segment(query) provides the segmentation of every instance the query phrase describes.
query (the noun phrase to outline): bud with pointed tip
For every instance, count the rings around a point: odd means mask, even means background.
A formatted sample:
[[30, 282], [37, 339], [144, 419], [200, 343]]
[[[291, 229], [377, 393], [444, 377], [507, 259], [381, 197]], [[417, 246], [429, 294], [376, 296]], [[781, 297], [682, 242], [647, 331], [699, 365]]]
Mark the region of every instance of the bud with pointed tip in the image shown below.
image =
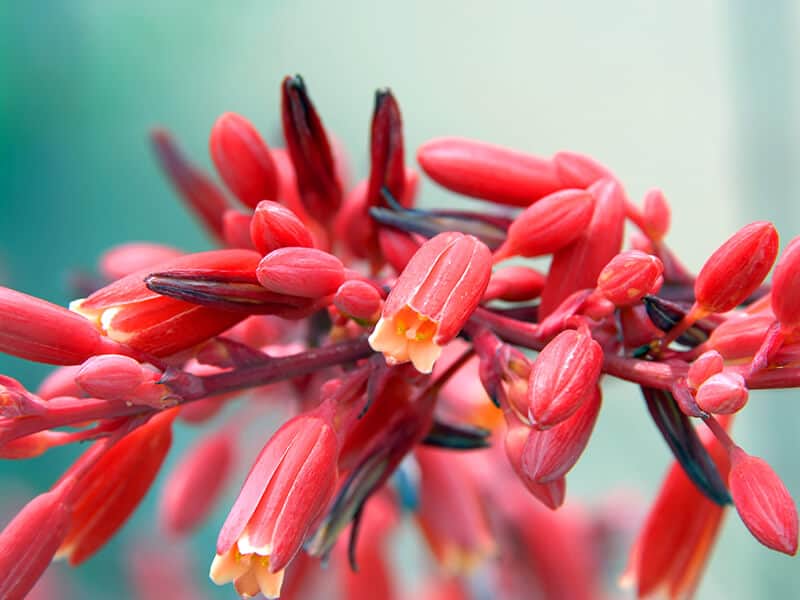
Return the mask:
[[372, 206], [385, 205], [382, 195], [383, 188], [387, 189], [395, 199], [405, 198], [406, 172], [404, 164], [404, 144], [402, 128], [402, 118], [397, 100], [389, 88], [376, 90], [375, 105], [371, 126], [370, 153], [371, 164], [367, 194], [367, 205]]
[[188, 206], [197, 216], [210, 233], [218, 240], [223, 241], [223, 216], [229, 205], [222, 191], [202, 172], [189, 163], [182, 154], [170, 134], [166, 130], [157, 129], [152, 132], [151, 140], [162, 168], [169, 178], [174, 188]]
[[334, 216], [342, 201], [342, 188], [336, 169], [332, 149], [323, 125], [309, 96], [303, 79], [298, 75], [284, 78], [282, 86], [282, 98], [281, 103], [283, 130], [288, 150], [296, 175], [297, 186], [302, 203], [309, 214], [322, 223], [326, 223]]
[[601, 392], [598, 385], [588, 391], [589, 398], [582, 402], [576, 412], [565, 420], [546, 430], [531, 429], [523, 450], [521, 466], [533, 480], [539, 483], [547, 483], [562, 478], [576, 463], [588, 443], [601, 407]]
[[669, 230], [671, 215], [670, 207], [662, 191], [658, 189], [652, 189], [645, 194], [642, 216], [647, 235], [653, 240], [657, 242], [661, 241]]
[[463, 138], [447, 137], [428, 141], [418, 149], [417, 160], [425, 172], [435, 181], [446, 188], [461, 194], [513, 206], [527, 206], [535, 201], [564, 187], [559, 180], [551, 161], [492, 144]]
[[276, 202], [270, 201], [263, 201], [258, 204], [250, 222], [250, 237], [255, 247], [263, 256], [279, 248], [288, 247], [302, 247], [313, 248], [314, 245], [311, 234], [305, 225], [291, 210]]
[[724, 367], [724, 361], [722, 355], [715, 350], [710, 350], [705, 352], [691, 363], [687, 376], [687, 382], [692, 388], [696, 389], [711, 376], [721, 373]]
[[596, 384], [602, 368], [603, 352], [599, 344], [586, 332], [574, 330], [565, 330], [560, 333], [544, 347], [534, 363], [529, 377], [528, 398], [529, 419], [540, 429], [545, 429], [565, 420], [579, 408]]
[[800, 324], [800, 237], [796, 237], [787, 245], [779, 259], [772, 277], [771, 302], [772, 310], [784, 329], [796, 329]]
[[645, 295], [655, 293], [662, 282], [663, 265], [657, 257], [634, 250], [629, 250], [616, 255], [603, 269], [597, 279], [597, 290], [617, 306], [626, 306], [638, 304]]
[[505, 243], [495, 252], [495, 262], [514, 255], [533, 257], [552, 253], [577, 239], [583, 232], [592, 218], [594, 200], [591, 194], [585, 190], [567, 189], [549, 195], [528, 207], [511, 223]]
[[457, 335], [479, 303], [486, 289], [491, 273], [491, 254], [488, 248], [475, 237], [455, 232], [441, 233], [422, 245], [406, 266], [386, 300], [381, 317], [369, 339], [372, 349], [383, 353], [388, 363], [393, 364], [411, 361], [420, 372], [429, 373], [441, 353], [443, 346]]
[[209, 142], [211, 157], [220, 175], [227, 186], [246, 207], [254, 208], [261, 200], [277, 198], [278, 185], [277, 171], [267, 146], [254, 126], [245, 118], [237, 114], [228, 112], [219, 117], [212, 129]]
[[345, 280], [344, 268], [341, 262], [336, 256], [315, 248], [287, 247], [272, 251], [261, 260], [256, 271], [256, 275], [260, 284], [271, 292], [309, 298], [320, 298], [334, 293]]
[[717, 312], [726, 312], [733, 309], [749, 297], [763, 281], [774, 263], [778, 250], [778, 234], [773, 224], [765, 221], [758, 221], [743, 227], [718, 248], [705, 263], [697, 277], [694, 287], [697, 305], [706, 313]]
[[798, 547], [798, 516], [794, 501], [782, 481], [766, 461], [760, 458], [748, 455], [740, 447], [734, 447], [729, 455], [732, 465], [728, 480], [732, 498], [739, 514], [747, 528], [756, 539], [767, 547], [789, 555], [795, 555]]

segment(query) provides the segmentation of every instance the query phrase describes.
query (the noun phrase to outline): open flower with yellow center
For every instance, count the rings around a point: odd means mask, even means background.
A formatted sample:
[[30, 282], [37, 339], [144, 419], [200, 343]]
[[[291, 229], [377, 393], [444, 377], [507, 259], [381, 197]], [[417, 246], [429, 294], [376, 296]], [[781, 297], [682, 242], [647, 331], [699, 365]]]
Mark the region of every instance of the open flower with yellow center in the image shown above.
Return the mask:
[[454, 232], [438, 234], [419, 248], [400, 275], [385, 303], [381, 317], [369, 339], [372, 349], [383, 353], [389, 365], [411, 361], [416, 369], [429, 374], [442, 351], [442, 347], [457, 335], [479, 303], [488, 284], [491, 273], [492, 259], [490, 249], [475, 237]]

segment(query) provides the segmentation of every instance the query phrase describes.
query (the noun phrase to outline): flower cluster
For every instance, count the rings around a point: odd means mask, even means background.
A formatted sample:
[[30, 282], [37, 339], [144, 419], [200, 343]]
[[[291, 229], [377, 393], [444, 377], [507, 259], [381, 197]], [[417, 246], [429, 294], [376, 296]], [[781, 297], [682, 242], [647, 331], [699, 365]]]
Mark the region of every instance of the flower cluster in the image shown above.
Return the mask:
[[[688, 597], [695, 590], [726, 507], [733, 504], [747, 529], [765, 546], [793, 556], [798, 548], [798, 520], [794, 500], [768, 463], [747, 453], [730, 438], [734, 418], [755, 388], [800, 387], [800, 237], [780, 251], [777, 231], [767, 221], [747, 224], [717, 249], [695, 277], [666, 243], [671, 211], [663, 194], [655, 189], [636, 205], [610, 170], [587, 156], [566, 151], [546, 159], [459, 137], [432, 140], [417, 149], [417, 161], [428, 177], [453, 192], [487, 202], [485, 210], [415, 209], [419, 174], [406, 165], [400, 108], [390, 90], [378, 90], [371, 124], [369, 177], [351, 186], [342, 150], [326, 130], [300, 76], [282, 81], [281, 111], [285, 148], [269, 147], [248, 120], [226, 113], [212, 127], [209, 149], [225, 190], [187, 160], [167, 132], [156, 131], [152, 142], [168, 179], [221, 249], [191, 254], [158, 244], [125, 244], [107, 251], [98, 262], [103, 284], [66, 308], [0, 287], [0, 352], [58, 366], [36, 391], [0, 375], [0, 459], [28, 459], [70, 442], [92, 442], [52, 488], [30, 501], [0, 532], [0, 598], [23, 598], [56, 556], [78, 565], [100, 549], [129, 518], [161, 470], [176, 424], [216, 423], [181, 459], [167, 480], [160, 503], [160, 525], [174, 536], [187, 536], [209, 516], [234, 476], [243, 440], [263, 444], [219, 533], [209, 577], [246, 597], [320, 598], [320, 585], [346, 598], [396, 598], [386, 543], [404, 513], [411, 513], [441, 569], [422, 597], [469, 598], [471, 585], [491, 586], [493, 597], [596, 598], [603, 596], [610, 552], [626, 522], [623, 508], [589, 510], [566, 501], [566, 478], [588, 444], [602, 405], [601, 379], [612, 376], [639, 385], [646, 406], [675, 459], [630, 554], [623, 580], [635, 586], [638, 596]], [[289, 416], [270, 438], [249, 426], [267, 412]], [[135, 572], [186, 587], [162, 566]], [[525, 258], [550, 257], [546, 273]], [[763, 282], [777, 260], [771, 285]]]

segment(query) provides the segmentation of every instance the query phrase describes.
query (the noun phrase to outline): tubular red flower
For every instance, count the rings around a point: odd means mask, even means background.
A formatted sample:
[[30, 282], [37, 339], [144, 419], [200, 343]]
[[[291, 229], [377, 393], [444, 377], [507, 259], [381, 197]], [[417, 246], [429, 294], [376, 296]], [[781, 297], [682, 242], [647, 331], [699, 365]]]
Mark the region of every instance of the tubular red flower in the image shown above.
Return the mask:
[[555, 166], [557, 175], [564, 187], [570, 187], [587, 188], [601, 179], [614, 177], [611, 171], [591, 157], [575, 152], [563, 151], [556, 153], [553, 157], [553, 162]]
[[491, 270], [491, 255], [489, 249], [475, 237], [452, 232], [438, 235], [424, 244], [409, 261], [386, 300], [381, 318], [369, 339], [373, 349], [383, 353], [389, 363], [394, 364], [411, 361], [420, 372], [430, 372], [444, 345], [456, 336], [480, 301], [489, 281]]
[[160, 499], [160, 521], [166, 530], [177, 535], [187, 534], [203, 523], [213, 509], [228, 482], [235, 459], [235, 445], [229, 430], [224, 430], [205, 437], [187, 451], [168, 477]]
[[209, 142], [211, 156], [218, 171], [228, 187], [244, 205], [254, 209], [261, 200], [276, 199], [278, 186], [277, 171], [267, 146], [253, 125], [246, 118], [234, 113], [226, 113], [219, 117], [212, 129]]
[[794, 501], [782, 481], [766, 461], [760, 458], [748, 455], [740, 447], [734, 447], [730, 454], [731, 470], [728, 479], [732, 498], [741, 519], [756, 539], [767, 547], [789, 555], [795, 555], [798, 547], [798, 516]]
[[510, 265], [496, 270], [492, 274], [487, 288], [482, 300], [484, 302], [497, 299], [513, 302], [518, 302], [532, 300], [538, 297], [544, 287], [546, 279], [542, 273], [535, 269], [520, 265]]
[[441, 185], [458, 193], [491, 201], [497, 203], [518, 206], [527, 206], [545, 196], [565, 187], [556, 175], [556, 171], [551, 161], [499, 146], [469, 139], [450, 137], [431, 140], [419, 147], [416, 158], [427, 175]]
[[800, 326], [800, 236], [792, 240], [785, 248], [775, 268], [772, 278], [772, 287], [770, 296], [772, 310], [783, 328], [791, 330]]
[[334, 493], [337, 479], [336, 461], [337, 441], [332, 425], [324, 418], [307, 414], [298, 416], [284, 424], [267, 443], [254, 464], [220, 532], [217, 544], [217, 554], [211, 566], [210, 577], [217, 585], [233, 581], [238, 593], [254, 597], [259, 591], [269, 598], [278, 598], [285, 567], [298, 552], [314, 522], [319, 518]]
[[697, 277], [694, 288], [697, 305], [705, 312], [725, 312], [736, 307], [751, 295], [764, 279], [774, 263], [778, 250], [778, 234], [774, 226], [770, 222], [761, 221], [752, 223], [742, 228], [717, 249], [705, 263]]
[[102, 335], [93, 324], [80, 316], [64, 308], [8, 288], [0, 287], [0, 314], [4, 315], [0, 323], [0, 352], [33, 361], [61, 365], [72, 365], [79, 364], [94, 354], [119, 351], [119, 346]]
[[545, 429], [565, 420], [579, 408], [596, 384], [602, 367], [603, 353], [599, 344], [587, 333], [574, 330], [567, 330], [562, 332], [546, 345], [535, 361], [529, 377], [528, 398], [529, 419], [539, 428]]
[[[171, 445], [172, 435], [172, 424], [178, 409], [170, 409], [154, 416], [146, 423], [124, 437], [102, 456], [83, 476], [77, 484], [75, 500], [70, 512], [71, 518], [69, 530], [58, 551], [58, 557], [66, 557], [71, 565], [78, 565], [91, 556], [105, 544], [128, 519], [151, 486]], [[79, 459], [71, 469], [78, 469], [83, 459]], [[91, 453], [91, 447], [84, 457]]]

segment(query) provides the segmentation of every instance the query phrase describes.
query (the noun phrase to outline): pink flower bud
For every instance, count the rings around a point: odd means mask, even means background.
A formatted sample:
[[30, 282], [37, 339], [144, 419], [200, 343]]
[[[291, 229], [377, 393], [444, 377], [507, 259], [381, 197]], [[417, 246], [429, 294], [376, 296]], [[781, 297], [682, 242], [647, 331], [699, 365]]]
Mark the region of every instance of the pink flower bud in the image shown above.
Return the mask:
[[363, 281], [355, 280], [348, 280], [341, 285], [334, 296], [333, 301], [334, 305], [344, 314], [359, 320], [368, 321], [373, 321], [380, 312], [383, 301], [380, 294], [373, 285]]
[[528, 207], [511, 223], [505, 243], [495, 252], [495, 262], [503, 258], [518, 255], [528, 257], [534, 257], [552, 253], [577, 239], [583, 232], [591, 220], [594, 206], [594, 200], [591, 194], [585, 190], [567, 189], [549, 195]]
[[696, 279], [694, 287], [697, 304], [706, 312], [726, 312], [736, 307], [755, 291], [765, 278], [775, 260], [778, 250], [778, 234], [774, 226], [768, 222], [761, 221], [746, 225], [719, 247], [705, 263]]
[[230, 248], [255, 249], [250, 234], [251, 216], [240, 212], [238, 210], [230, 209], [225, 212], [223, 216], [223, 236], [226, 246]]
[[621, 250], [624, 229], [626, 196], [621, 186], [616, 180], [602, 179], [588, 188], [595, 198], [592, 219], [579, 238], [569, 245], [555, 252], [549, 270], [539, 309], [539, 318], [546, 318], [564, 300], [577, 290], [594, 287], [598, 276], [607, 263]]
[[435, 181], [446, 188], [458, 193], [499, 203], [517, 206], [527, 206], [535, 201], [564, 187], [558, 179], [551, 161], [488, 143], [460, 138], [449, 137], [431, 140], [419, 147], [416, 158], [425, 172]]
[[250, 236], [255, 247], [262, 255], [268, 254], [274, 250], [285, 247], [302, 247], [313, 248], [314, 244], [310, 232], [304, 224], [292, 211], [278, 203], [270, 201], [262, 201], [258, 205], [250, 223]]
[[495, 270], [492, 275], [482, 301], [487, 301], [497, 299], [513, 302], [527, 301], [537, 298], [545, 285], [546, 278], [542, 273], [532, 268], [519, 265], [511, 265]]
[[599, 344], [586, 333], [574, 330], [564, 330], [546, 345], [535, 361], [529, 378], [528, 399], [530, 420], [540, 429], [545, 429], [565, 420], [577, 410], [596, 384], [602, 368], [603, 352]]
[[742, 317], [737, 316], [722, 323], [713, 331], [708, 341], [708, 346], [719, 352], [725, 360], [734, 360], [753, 357], [760, 347], [770, 327], [774, 322], [774, 318], [770, 315], [750, 315]]
[[535, 482], [546, 483], [562, 478], [576, 463], [588, 443], [601, 406], [601, 393], [598, 385], [588, 391], [589, 398], [581, 402], [575, 413], [565, 420], [546, 430], [531, 429], [523, 450], [522, 467]]
[[344, 267], [338, 258], [326, 252], [312, 248], [288, 247], [272, 251], [260, 261], [256, 273], [259, 283], [271, 292], [309, 298], [320, 298], [334, 293], [344, 281]]
[[132, 395], [138, 386], [144, 381], [145, 377], [142, 366], [134, 359], [126, 356], [110, 354], [92, 357], [83, 363], [75, 379], [77, 383], [89, 396], [108, 399], [124, 398]]
[[670, 226], [671, 212], [669, 205], [662, 191], [658, 189], [652, 189], [645, 195], [642, 215], [647, 234], [653, 241], [661, 241], [668, 231]]
[[63, 365], [79, 364], [94, 354], [116, 350], [116, 345], [102, 336], [94, 325], [79, 315], [64, 308], [8, 288], [0, 287], [0, 352], [9, 354], [32, 361]]
[[58, 548], [64, 539], [70, 526], [70, 507], [68, 498], [72, 487], [72, 481], [65, 481], [48, 492], [41, 494], [29, 502], [0, 533], [0, 598], [7, 600], [22, 600], [34, 586], [51, 562]]
[[715, 350], [706, 351], [691, 363], [687, 376], [687, 382], [691, 388], [696, 389], [711, 376], [722, 372], [724, 365], [723, 356]]
[[586, 188], [603, 178], [613, 178], [613, 174], [604, 166], [589, 156], [573, 152], [563, 151], [555, 154], [553, 160], [558, 177], [562, 183], [563, 187], [569, 187]]
[[152, 132], [151, 140], [162, 168], [170, 180], [173, 186], [187, 206], [193, 211], [210, 233], [218, 240], [223, 241], [223, 230], [222, 221], [223, 215], [229, 207], [226, 198], [220, 189], [203, 173], [188, 162], [180, 151], [169, 133], [164, 130], [158, 129]]
[[796, 237], [787, 245], [779, 259], [772, 277], [771, 306], [776, 317], [780, 322], [782, 327], [786, 329], [794, 329], [800, 325], [800, 237]]
[[234, 113], [225, 113], [217, 120], [212, 129], [209, 144], [210, 153], [218, 172], [228, 187], [244, 205], [254, 209], [261, 200], [277, 198], [278, 180], [275, 166], [267, 146], [253, 125], [245, 118]]
[[488, 248], [475, 237], [454, 232], [446, 232], [438, 235], [425, 243], [412, 258], [401, 274], [386, 300], [381, 318], [369, 339], [372, 349], [383, 353], [389, 363], [394, 364], [411, 361], [420, 372], [429, 373], [441, 352], [443, 346], [457, 335], [479, 303], [487, 286], [491, 272], [491, 254]]
[[287, 77], [283, 80], [281, 105], [283, 129], [288, 151], [294, 167], [300, 198], [306, 210], [321, 222], [325, 222], [334, 216], [342, 201], [342, 186], [336, 171], [335, 162], [330, 143], [322, 122], [309, 96], [301, 76], [292, 77]]
[[617, 306], [627, 306], [639, 303], [644, 296], [655, 292], [662, 281], [663, 265], [657, 257], [634, 250], [629, 250], [619, 254], [610, 261], [601, 272], [597, 280], [597, 290]]
[[213, 432], [187, 451], [169, 475], [160, 500], [160, 520], [166, 530], [177, 535], [187, 534], [203, 523], [210, 514], [229, 480], [235, 457], [235, 446], [230, 432], [224, 430], [220, 432]]
[[101, 274], [109, 280], [116, 280], [133, 273], [179, 257], [184, 253], [179, 250], [165, 245], [143, 242], [134, 242], [116, 246], [105, 252], [100, 258], [98, 267]]
[[728, 480], [731, 495], [739, 515], [750, 532], [759, 542], [772, 549], [791, 555], [796, 553], [798, 545], [798, 516], [794, 501], [782, 481], [766, 461], [760, 458], [748, 455], [740, 447], [734, 447], [730, 455], [732, 465]]
[[697, 390], [696, 397], [697, 405], [706, 412], [716, 414], [727, 414], [736, 412], [744, 406], [748, 399], [748, 391], [744, 378], [739, 373], [723, 371], [719, 373], [712, 375], [701, 384]]

